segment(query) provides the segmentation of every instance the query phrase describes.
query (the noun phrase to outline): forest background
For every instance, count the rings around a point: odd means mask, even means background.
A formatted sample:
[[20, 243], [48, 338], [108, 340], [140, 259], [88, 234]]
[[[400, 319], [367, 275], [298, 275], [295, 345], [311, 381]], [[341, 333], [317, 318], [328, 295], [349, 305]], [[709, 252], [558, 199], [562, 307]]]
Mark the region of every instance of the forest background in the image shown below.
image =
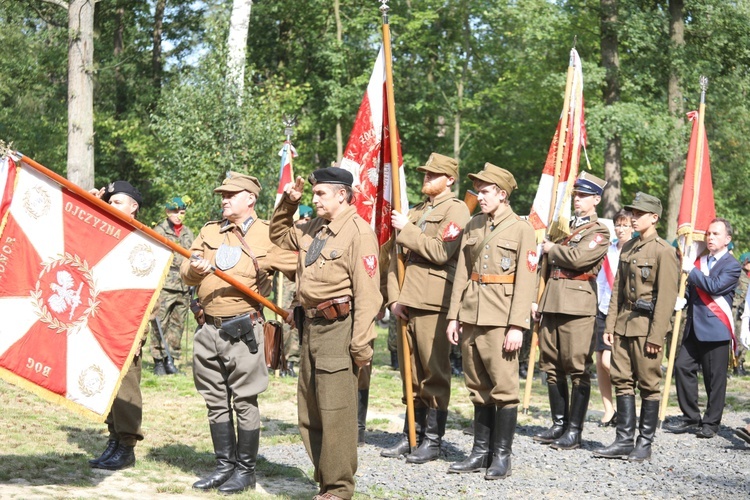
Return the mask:
[[[163, 218], [164, 201], [178, 194], [192, 199], [186, 223], [195, 229], [220, 213], [212, 190], [230, 169], [256, 175], [265, 187], [258, 206], [261, 217], [270, 217], [277, 184], [285, 117], [297, 117], [293, 141], [299, 153], [293, 168], [298, 176], [331, 164], [342, 154], [381, 42], [381, 19], [378, 0], [99, 0], [0, 0], [0, 140], [86, 188], [125, 178], [142, 191], [146, 200], [140, 218], [151, 225]], [[570, 49], [574, 44], [583, 61], [588, 156], [593, 173], [610, 181], [599, 213], [610, 217], [639, 190], [659, 196], [666, 209], [659, 233], [673, 240], [690, 132], [686, 112], [699, 109], [699, 75], [708, 76], [705, 122], [710, 148], [717, 213], [735, 224], [735, 242], [740, 253], [750, 248], [750, 218], [745, 217], [750, 198], [746, 184], [750, 170], [750, 118], [746, 96], [750, 85], [750, 2], [742, 0], [503, 0], [399, 0], [390, 2], [396, 109], [411, 203], [420, 200], [421, 176], [415, 170], [434, 150], [460, 159], [460, 197], [470, 185], [465, 174], [480, 170], [487, 161], [513, 171], [519, 185], [511, 200], [516, 213], [528, 214], [561, 109]], [[92, 103], [87, 107], [80, 97], [79, 85], [91, 85]]]

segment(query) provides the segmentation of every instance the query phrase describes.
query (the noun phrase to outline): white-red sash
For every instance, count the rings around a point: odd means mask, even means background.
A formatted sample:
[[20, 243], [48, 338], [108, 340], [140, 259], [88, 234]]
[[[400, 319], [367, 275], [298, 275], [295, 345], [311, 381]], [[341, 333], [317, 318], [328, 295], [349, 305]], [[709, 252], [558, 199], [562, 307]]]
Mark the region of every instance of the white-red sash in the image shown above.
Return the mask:
[[[734, 323], [732, 320], [732, 306], [724, 296], [711, 295], [707, 292], [695, 286], [696, 293], [701, 300], [709, 309], [722, 323], [729, 330], [731, 337], [733, 351], [736, 352], [737, 344], [734, 329]], [[696, 260], [696, 265], [705, 276], [709, 275], [707, 256], [705, 255]]]

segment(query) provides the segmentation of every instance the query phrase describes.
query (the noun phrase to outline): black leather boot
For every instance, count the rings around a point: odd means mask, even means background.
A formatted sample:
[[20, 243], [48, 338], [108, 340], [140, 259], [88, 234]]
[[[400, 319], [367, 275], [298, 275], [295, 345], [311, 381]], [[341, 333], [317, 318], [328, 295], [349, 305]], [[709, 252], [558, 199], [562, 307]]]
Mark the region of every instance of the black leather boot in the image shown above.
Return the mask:
[[568, 393], [567, 380], [563, 374], [558, 380], [556, 384], [547, 384], [551, 415], [553, 423], [552, 427], [533, 436], [533, 440], [547, 445], [562, 436], [568, 427]]
[[236, 466], [232, 475], [227, 481], [218, 488], [219, 493], [230, 494], [239, 493], [247, 489], [255, 489], [256, 485], [256, 477], [255, 473], [257, 456], [259, 445], [260, 429], [248, 430], [238, 429], [237, 438], [237, 459]]
[[512, 407], [505, 407], [496, 409], [493, 433], [492, 454], [493, 456], [491, 464], [487, 469], [485, 476], [485, 480], [492, 480], [503, 479], [511, 475], [511, 457], [513, 440], [516, 427], [518, 409], [516, 405]]
[[154, 367], [153, 371], [156, 376], [162, 376], [167, 375], [166, 369], [165, 367], [164, 360], [160, 358], [154, 358]]
[[[382, 457], [393, 458], [398, 458], [403, 455], [410, 453], [410, 447], [408, 435], [408, 423], [405, 416], [403, 434], [399, 442], [391, 448], [384, 449], [380, 454]], [[420, 445], [424, 439], [426, 414], [427, 410], [426, 408], [415, 408], [415, 429], [417, 441], [417, 445]]]
[[448, 471], [450, 473], [463, 473], [478, 472], [483, 468], [488, 467], [491, 458], [490, 447], [491, 438], [495, 417], [495, 405], [490, 405], [486, 406], [474, 405], [474, 438], [473, 447], [469, 457], [462, 461], [451, 464]]
[[108, 459], [101, 461], [93, 467], [96, 468], [108, 470], [120, 470], [131, 466], [135, 464], [134, 446], [130, 446], [119, 443], [113, 454]]
[[398, 351], [390, 351], [390, 362], [392, 369], [397, 370], [399, 369], [398, 355]]
[[627, 459], [634, 447], [634, 439], [636, 423], [635, 412], [635, 395], [618, 395], [616, 398], [617, 412], [616, 439], [611, 445], [593, 451], [594, 456], [604, 458], [614, 458]]
[[210, 424], [210, 431], [217, 463], [216, 468], [212, 473], [193, 484], [193, 488], [201, 490], [208, 490], [217, 488], [226, 482], [232, 475], [234, 471], [236, 462], [236, 442], [234, 425], [231, 420], [227, 422], [214, 424]]
[[637, 437], [635, 447], [628, 457], [628, 460], [632, 462], [642, 462], [651, 459], [651, 445], [653, 441], [658, 421], [658, 417], [660, 402], [659, 400], [642, 400], [639, 427], [639, 436]]
[[362, 389], [358, 391], [358, 446], [365, 446], [365, 441], [366, 421], [369, 398], [369, 389]]
[[105, 461], [113, 455], [118, 446], [119, 442], [113, 439], [109, 439], [106, 447], [102, 454], [98, 457], [88, 461], [89, 465], [93, 467], [97, 466], [101, 462]]
[[445, 428], [448, 414], [447, 410], [441, 410], [430, 408], [427, 411], [426, 425], [423, 440], [416, 451], [407, 456], [407, 463], [420, 464], [435, 460], [439, 457], [442, 438], [445, 432]]
[[572, 390], [569, 423], [568, 428], [562, 436], [550, 444], [551, 448], [561, 450], [571, 450], [580, 447], [582, 431], [588, 407], [590, 396], [590, 386], [575, 385]]
[[170, 358], [166, 358], [163, 364], [166, 374], [169, 375], [177, 374], [178, 370], [174, 364], [174, 361]]

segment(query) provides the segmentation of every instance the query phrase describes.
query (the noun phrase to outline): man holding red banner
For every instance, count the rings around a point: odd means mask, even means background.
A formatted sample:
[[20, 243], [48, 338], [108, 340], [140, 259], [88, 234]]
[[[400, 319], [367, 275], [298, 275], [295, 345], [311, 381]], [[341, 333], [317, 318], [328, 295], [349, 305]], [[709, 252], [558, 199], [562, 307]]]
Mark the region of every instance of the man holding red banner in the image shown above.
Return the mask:
[[[422, 192], [429, 198], [404, 214], [394, 211], [391, 216], [393, 227], [400, 231], [396, 239], [397, 248], [407, 254], [403, 286], [399, 287], [396, 257], [391, 258], [388, 279], [388, 299], [390, 311], [406, 323], [411, 355], [415, 421], [420, 447], [407, 457], [407, 462], [421, 464], [438, 458], [447, 418], [450, 395], [451, 369], [449, 357], [450, 345], [444, 333], [448, 325], [447, 314], [462, 232], [470, 216], [467, 206], [453, 194], [452, 187], [458, 175], [458, 163], [455, 159], [432, 152], [424, 166], [416, 168], [424, 174]], [[396, 458], [408, 452], [410, 448], [408, 438], [408, 419], [405, 418], [404, 433], [400, 441], [394, 446], [381, 452], [381, 456]], [[404, 352], [400, 334], [397, 338], [399, 355]], [[399, 365], [403, 371], [404, 363], [400, 359]]]
[[[728, 252], [727, 247], [731, 241], [733, 232], [731, 224], [724, 218], [715, 218], [708, 227], [706, 242], [709, 253], [694, 261], [689, 258], [683, 259], [682, 270], [688, 274], [687, 319], [681, 348], [675, 362], [675, 379], [679, 405], [683, 415], [682, 419], [664, 427], [674, 433], [682, 433], [695, 429], [698, 438], [713, 438], [719, 430], [725, 402], [727, 372], [730, 346], [735, 342], [732, 306], [734, 294], [742, 269], [736, 258]], [[697, 371], [702, 370], [707, 397], [705, 413], [701, 419], [698, 401]]]

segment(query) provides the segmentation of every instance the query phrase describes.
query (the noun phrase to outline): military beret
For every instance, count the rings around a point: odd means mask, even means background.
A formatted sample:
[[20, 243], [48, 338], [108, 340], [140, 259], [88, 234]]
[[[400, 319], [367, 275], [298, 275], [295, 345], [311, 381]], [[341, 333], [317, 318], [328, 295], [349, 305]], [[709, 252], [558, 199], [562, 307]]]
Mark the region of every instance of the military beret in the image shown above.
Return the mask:
[[477, 180], [497, 185], [500, 189], [505, 190], [510, 195], [513, 190], [517, 188], [517, 184], [515, 179], [511, 172], [507, 170], [489, 163], [485, 163], [483, 170], [476, 174], [469, 174], [468, 177], [473, 180]]
[[662, 213], [662, 206], [661, 202], [657, 197], [641, 192], [637, 192], [635, 198], [631, 204], [624, 206], [628, 210], [638, 210], [642, 212], [653, 213], [661, 217]]
[[223, 180], [222, 185], [214, 189], [214, 192], [225, 192], [234, 193], [245, 190], [258, 196], [261, 190], [261, 186], [257, 178], [248, 175], [230, 171], [225, 179]]
[[421, 172], [430, 172], [442, 174], [457, 178], [458, 174], [458, 162], [453, 158], [436, 153], [432, 153], [424, 165], [416, 168]]
[[169, 210], [185, 210], [187, 207], [186, 203], [182, 199], [181, 197], [175, 197], [165, 203], [165, 208]]
[[741, 254], [738, 260], [743, 265], [748, 262], [750, 262], [750, 252], [746, 252], [742, 254]]
[[331, 167], [314, 170], [309, 176], [308, 180], [313, 186], [319, 183], [322, 184], [339, 184], [351, 187], [353, 183], [353, 176], [348, 170], [338, 167]]
[[132, 198], [140, 207], [142, 204], [142, 196], [140, 192], [127, 181], [114, 181], [108, 185], [102, 197], [102, 201], [108, 202], [113, 195], [118, 194], [125, 194]]
[[312, 216], [312, 207], [311, 207], [307, 205], [299, 205], [299, 214], [301, 218], [310, 217]]
[[583, 171], [579, 175], [574, 184], [574, 192], [576, 192], [601, 196], [606, 185], [606, 181], [595, 176], [589, 172]]

